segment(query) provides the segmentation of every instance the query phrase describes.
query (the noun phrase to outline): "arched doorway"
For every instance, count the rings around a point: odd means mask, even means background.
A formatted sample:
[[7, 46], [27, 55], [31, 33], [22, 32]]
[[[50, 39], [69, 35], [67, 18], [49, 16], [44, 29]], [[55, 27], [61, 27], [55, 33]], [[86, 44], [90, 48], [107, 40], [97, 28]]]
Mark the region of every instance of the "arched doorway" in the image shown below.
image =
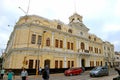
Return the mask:
[[81, 62], [81, 67], [85, 67], [85, 59], [82, 59]]
[[47, 59], [44, 61], [44, 66], [48, 65], [49, 69], [50, 67], [50, 61], [51, 60]]

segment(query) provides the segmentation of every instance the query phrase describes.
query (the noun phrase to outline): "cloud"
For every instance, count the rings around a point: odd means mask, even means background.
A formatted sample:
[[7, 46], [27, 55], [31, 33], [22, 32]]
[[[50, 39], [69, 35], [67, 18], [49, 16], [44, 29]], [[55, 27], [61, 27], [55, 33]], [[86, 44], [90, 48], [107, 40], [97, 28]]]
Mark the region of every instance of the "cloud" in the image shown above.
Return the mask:
[[120, 48], [120, 44], [119, 46], [120, 42], [119, 40], [117, 40], [112, 42], [114, 45], [115, 52], [116, 50], [117, 52]]
[[103, 27], [103, 31], [108, 33], [109, 32], [116, 32], [120, 31], [120, 24], [105, 24]]
[[117, 15], [115, 16], [120, 17], [120, 0], [117, 0], [114, 11], [113, 10], [114, 14], [115, 15]]
[[4, 24], [8, 23], [8, 20], [6, 16], [0, 16], [0, 27], [3, 27]]
[[[119, 41], [119, 39], [115, 40], [113, 35], [112, 37], [110, 36], [114, 34], [116, 36], [118, 35], [117, 32], [120, 32], [120, 22], [119, 24], [120, 18], [120, 0], [30, 0], [31, 1], [29, 9], [29, 13], [30, 15], [33, 14], [37, 15], [50, 19], [60, 19], [62, 22], [67, 23], [69, 22], [69, 19], [68, 19], [75, 11], [75, 7], [78, 14], [82, 15], [85, 23], [88, 28], [89, 28], [91, 32], [95, 34], [104, 40], [109, 40], [115, 43], [116, 49], [120, 50], [118, 47], [120, 47], [120, 45], [116, 44], [117, 41]], [[2, 0], [0, 3], [1, 7], [0, 8], [0, 37], [3, 39], [1, 40], [7, 42], [9, 35], [12, 31], [12, 29], [7, 27], [7, 25], [14, 25], [17, 18], [18, 19], [20, 18], [18, 17], [25, 15], [24, 11], [27, 12], [28, 4], [28, 2], [29, 0]], [[21, 7], [22, 9], [21, 11], [18, 7]], [[110, 39], [113, 38], [112, 40]]]

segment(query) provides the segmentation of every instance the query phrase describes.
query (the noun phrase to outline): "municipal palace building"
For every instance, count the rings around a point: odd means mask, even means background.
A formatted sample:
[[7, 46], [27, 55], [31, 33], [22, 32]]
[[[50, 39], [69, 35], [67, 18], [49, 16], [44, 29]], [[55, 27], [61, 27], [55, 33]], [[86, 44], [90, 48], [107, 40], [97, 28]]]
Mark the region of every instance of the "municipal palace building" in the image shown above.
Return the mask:
[[40, 16], [34, 15], [30, 15], [22, 16], [15, 25], [13, 30], [9, 38], [6, 49], [4, 54], [3, 67], [6, 69], [22, 69], [20, 68], [24, 67], [27, 69], [37, 69], [35, 68], [40, 67], [44, 68], [45, 65], [48, 65], [50, 69], [54, 69], [58, 68], [58, 69], [62, 68], [81, 67], [89, 67], [102, 66], [106, 65], [113, 66], [114, 56], [114, 45], [107, 41], [103, 41], [102, 39], [98, 37], [94, 34], [89, 33], [89, 28], [84, 24], [82, 20], [82, 16], [76, 13], [75, 13], [69, 17], [69, 24], [66, 24], [58, 20], [50, 20]]

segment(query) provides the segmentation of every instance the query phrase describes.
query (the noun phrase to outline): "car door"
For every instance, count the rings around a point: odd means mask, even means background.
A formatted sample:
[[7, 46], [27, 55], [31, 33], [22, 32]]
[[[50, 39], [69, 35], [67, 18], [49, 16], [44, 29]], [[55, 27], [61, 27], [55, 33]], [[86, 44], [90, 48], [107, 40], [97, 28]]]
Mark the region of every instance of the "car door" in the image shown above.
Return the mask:
[[100, 76], [103, 76], [105, 74], [104, 69], [105, 68], [101, 68], [100, 71]]
[[107, 69], [106, 68], [102, 68], [103, 72], [103, 75], [106, 75], [107, 73]]

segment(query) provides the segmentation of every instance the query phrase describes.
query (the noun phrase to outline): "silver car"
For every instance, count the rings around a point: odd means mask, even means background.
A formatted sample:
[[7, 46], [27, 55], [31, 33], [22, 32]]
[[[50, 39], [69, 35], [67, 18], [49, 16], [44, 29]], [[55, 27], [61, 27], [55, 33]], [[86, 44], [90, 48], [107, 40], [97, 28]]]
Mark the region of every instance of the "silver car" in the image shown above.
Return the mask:
[[94, 77], [103, 76], [108, 76], [109, 74], [108, 67], [102, 67], [101, 66], [93, 68], [90, 72], [90, 77]]

